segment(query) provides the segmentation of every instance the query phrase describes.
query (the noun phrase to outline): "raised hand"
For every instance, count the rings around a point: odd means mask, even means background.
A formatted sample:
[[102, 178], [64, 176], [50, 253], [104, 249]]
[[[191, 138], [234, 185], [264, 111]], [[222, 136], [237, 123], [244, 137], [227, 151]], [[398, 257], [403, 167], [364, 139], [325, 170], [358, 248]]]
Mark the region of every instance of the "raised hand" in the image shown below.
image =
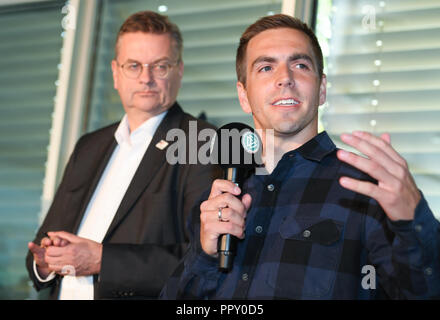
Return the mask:
[[344, 187], [351, 190], [374, 198], [381, 206], [390, 220], [410, 220], [414, 219], [415, 209], [421, 198], [421, 195], [410, 173], [406, 162], [391, 146], [389, 134], [382, 134], [380, 138], [366, 132], [356, 131], [351, 134], [341, 134], [342, 141], [364, 154], [367, 158], [340, 149], [337, 153], [338, 159], [347, 163], [366, 173], [378, 181], [377, 185], [372, 183], [358, 180], [347, 177], [340, 177], [340, 184]]

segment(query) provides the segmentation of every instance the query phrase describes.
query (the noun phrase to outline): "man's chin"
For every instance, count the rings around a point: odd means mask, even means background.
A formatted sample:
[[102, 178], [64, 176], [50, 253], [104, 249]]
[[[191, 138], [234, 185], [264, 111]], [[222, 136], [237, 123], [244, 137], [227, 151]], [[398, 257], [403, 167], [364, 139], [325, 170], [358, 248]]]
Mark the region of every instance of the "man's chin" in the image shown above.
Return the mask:
[[162, 104], [156, 103], [154, 104], [135, 104], [130, 108], [136, 110], [154, 115], [160, 114], [161, 113], [170, 108]]
[[274, 124], [273, 128], [275, 132], [277, 132], [281, 134], [288, 135], [294, 134], [301, 130], [301, 126], [296, 122], [292, 121], [287, 121], [283, 122], [279, 122], [275, 123]]

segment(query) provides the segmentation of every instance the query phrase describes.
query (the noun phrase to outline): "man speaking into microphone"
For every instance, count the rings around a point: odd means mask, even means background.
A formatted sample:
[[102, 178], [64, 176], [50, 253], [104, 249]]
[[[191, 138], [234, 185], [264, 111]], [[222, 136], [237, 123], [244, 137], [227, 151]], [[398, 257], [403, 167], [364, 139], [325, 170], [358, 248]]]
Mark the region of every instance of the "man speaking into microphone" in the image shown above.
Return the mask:
[[[261, 131], [265, 174], [252, 174], [239, 188], [233, 181], [217, 180], [213, 183], [210, 192], [200, 206], [200, 211], [191, 213], [191, 248], [161, 293], [162, 298], [236, 299], [424, 299], [440, 297], [440, 228], [420, 190], [416, 186], [404, 159], [392, 148], [388, 133], [377, 137], [365, 132], [355, 132], [341, 135], [342, 141], [356, 149], [365, 156], [338, 150], [326, 132], [318, 133], [318, 107], [326, 100], [326, 77], [323, 73], [323, 58], [319, 44], [312, 30], [300, 21], [286, 15], [275, 15], [262, 18], [247, 28], [241, 37], [236, 60], [238, 97], [243, 111], [252, 114], [256, 129]], [[226, 271], [218, 267], [218, 240], [224, 233], [239, 238], [231, 268]], [[268, 146], [268, 132], [273, 132], [273, 153], [271, 156]]]

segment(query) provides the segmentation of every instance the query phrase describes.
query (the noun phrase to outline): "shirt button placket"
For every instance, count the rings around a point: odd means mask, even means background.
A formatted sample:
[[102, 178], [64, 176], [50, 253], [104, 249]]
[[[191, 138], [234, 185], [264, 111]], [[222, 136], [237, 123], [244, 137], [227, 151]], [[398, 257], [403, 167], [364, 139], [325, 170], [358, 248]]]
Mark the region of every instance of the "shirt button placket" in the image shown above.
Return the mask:
[[[263, 187], [263, 192], [266, 192], [265, 199], [268, 210], [262, 210], [261, 214], [257, 215], [257, 217], [254, 222], [253, 228], [255, 232], [256, 237], [254, 239], [257, 243], [261, 243], [264, 239], [265, 236], [268, 231], [268, 227], [273, 209], [276, 205], [276, 201], [277, 193], [276, 187], [273, 183], [269, 183], [262, 186]], [[249, 265], [243, 268], [241, 271], [240, 281], [238, 283], [234, 295], [241, 298], [246, 296], [254, 278], [253, 277], [255, 270], [254, 266], [256, 265], [258, 260], [259, 254], [257, 254], [252, 256], [252, 258], [249, 257]], [[266, 190], [268, 191], [264, 191], [264, 187]]]

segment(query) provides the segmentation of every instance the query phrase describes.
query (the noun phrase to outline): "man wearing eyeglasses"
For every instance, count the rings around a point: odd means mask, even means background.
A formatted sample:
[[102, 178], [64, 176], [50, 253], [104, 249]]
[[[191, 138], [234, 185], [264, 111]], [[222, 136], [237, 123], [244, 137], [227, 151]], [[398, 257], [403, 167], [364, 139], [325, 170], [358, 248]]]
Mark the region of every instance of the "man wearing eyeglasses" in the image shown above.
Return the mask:
[[[121, 122], [83, 136], [78, 142], [66, 168], [63, 179], [48, 213], [34, 241], [30, 243], [27, 264], [30, 276], [37, 290], [51, 286], [51, 297], [62, 299], [137, 298], [155, 298], [186, 249], [188, 239], [185, 226], [186, 217], [202, 191], [206, 190], [218, 175], [217, 167], [183, 164], [171, 165], [166, 161], [167, 135], [168, 130], [178, 128], [188, 133], [190, 121], [196, 121], [193, 117], [183, 112], [176, 100], [184, 70], [182, 58], [182, 39], [178, 28], [165, 17], [153, 12], [146, 11], [134, 14], [125, 21], [118, 33], [115, 50], [115, 58], [111, 64], [115, 88], [119, 93], [125, 114]], [[212, 127], [203, 121], [197, 120], [197, 131]]]

